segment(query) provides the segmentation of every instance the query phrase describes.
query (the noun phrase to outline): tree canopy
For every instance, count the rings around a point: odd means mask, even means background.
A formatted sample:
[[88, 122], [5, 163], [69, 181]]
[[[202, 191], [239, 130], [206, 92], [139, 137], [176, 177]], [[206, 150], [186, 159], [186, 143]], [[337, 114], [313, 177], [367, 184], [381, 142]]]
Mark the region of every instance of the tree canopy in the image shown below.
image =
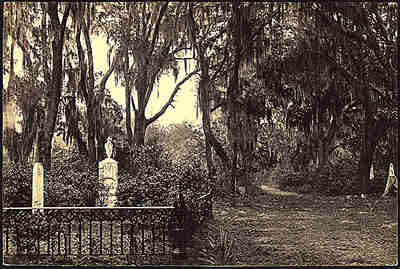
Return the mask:
[[[392, 138], [398, 128], [398, 4], [389, 2], [312, 2], [308, 3], [241, 2], [235, 0], [230, 2], [146, 2], [124, 3], [113, 2], [79, 3], [16, 3], [8, 2], [3, 5], [3, 74], [9, 79], [3, 97], [3, 114], [7, 124], [3, 127], [4, 147], [8, 150], [9, 159], [15, 162], [27, 162], [37, 144], [36, 159], [49, 167], [51, 163], [52, 138], [61, 133], [66, 141], [76, 143], [80, 154], [88, 157], [93, 163], [104, 158], [103, 144], [108, 136], [122, 138], [131, 150], [146, 143], [146, 130], [171, 108], [177, 95], [191, 78], [196, 78], [195, 89], [204, 139], [198, 139], [194, 146], [204, 145], [209, 176], [213, 177], [220, 161], [233, 186], [240, 177], [245, 182], [253, 175], [260, 152], [267, 152], [270, 160], [281, 154], [297, 169], [311, 169], [329, 164], [337, 148], [352, 150], [359, 156], [359, 181], [364, 192], [367, 188], [368, 173], [379, 144], [395, 148], [399, 141]], [[147, 114], [152, 94], [167, 90], [160, 86], [160, 77], [171, 74], [175, 79], [175, 85], [159, 110], [152, 115]], [[110, 98], [114, 86], [122, 86], [125, 99], [125, 108]], [[108, 52], [95, 55], [94, 38], [100, 38], [108, 48]], [[13, 125], [11, 106], [21, 114], [21, 131], [17, 131]], [[95, 57], [105, 57], [108, 63], [106, 70], [95, 72]], [[185, 126], [177, 127], [172, 144], [187, 131]], [[393, 162], [398, 161], [398, 149], [393, 151]], [[22, 67], [22, 72], [16, 72], [16, 64]], [[115, 85], [107, 84], [112, 76]], [[16, 57], [17, 50], [21, 57]]]

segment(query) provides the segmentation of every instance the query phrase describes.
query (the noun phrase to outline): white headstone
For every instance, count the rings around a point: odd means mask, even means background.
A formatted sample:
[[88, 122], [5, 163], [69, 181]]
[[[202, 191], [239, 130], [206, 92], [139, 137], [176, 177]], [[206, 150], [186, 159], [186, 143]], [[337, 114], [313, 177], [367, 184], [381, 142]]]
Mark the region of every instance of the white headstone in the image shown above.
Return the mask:
[[390, 163], [388, 176], [387, 181], [387, 183], [383, 194], [382, 197], [388, 194], [389, 191], [392, 185], [395, 189], [398, 190], [398, 181], [396, 176], [394, 172], [394, 167], [392, 163]]
[[374, 178], [374, 173], [373, 164], [371, 164], [370, 171], [370, 180], [372, 181]]
[[32, 194], [32, 208], [43, 208], [44, 206], [44, 172], [42, 163], [35, 163], [33, 167], [33, 173]]
[[101, 183], [104, 184], [105, 189], [103, 193], [100, 193], [100, 196], [97, 202], [98, 207], [99, 206], [114, 207], [117, 201], [116, 196], [117, 187], [118, 181], [118, 165], [117, 161], [116, 161], [111, 158], [113, 146], [109, 137], [105, 146], [107, 158], [99, 163], [99, 178]]

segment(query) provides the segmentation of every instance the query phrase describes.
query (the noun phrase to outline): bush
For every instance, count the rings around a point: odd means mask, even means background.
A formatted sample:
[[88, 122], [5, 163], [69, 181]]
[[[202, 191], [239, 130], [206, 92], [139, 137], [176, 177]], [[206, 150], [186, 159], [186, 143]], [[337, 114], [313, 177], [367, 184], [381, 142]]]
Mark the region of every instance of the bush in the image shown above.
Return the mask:
[[[76, 153], [59, 152], [54, 158], [52, 163], [52, 167], [50, 171], [45, 171], [45, 191], [44, 198], [45, 206], [94, 206], [94, 202], [95, 196], [101, 187], [98, 180], [98, 174], [96, 165], [89, 165], [88, 161], [81, 157]], [[32, 202], [32, 188], [33, 166], [30, 164], [10, 164], [7, 168], [3, 169], [3, 177], [4, 195], [3, 202], [6, 207], [14, 207], [31, 206]]]
[[[358, 160], [352, 159], [343, 159], [334, 164], [324, 166], [310, 172], [306, 171], [295, 172], [282, 170], [276, 172], [280, 188], [284, 190], [290, 190], [302, 193], [317, 193], [325, 195], [339, 195], [360, 194], [360, 187], [358, 169]], [[370, 183], [369, 193], [380, 192], [384, 187], [384, 180], [382, 177], [384, 174], [382, 169], [379, 168], [375, 170], [375, 180]]]
[[3, 203], [4, 207], [30, 207], [32, 203], [32, 176], [33, 166], [30, 164], [20, 164], [10, 163], [7, 167], [3, 167], [2, 174], [3, 182]]
[[130, 169], [120, 172], [117, 194], [121, 206], [159, 206], [172, 205], [177, 196], [179, 187], [181, 188], [186, 201], [190, 202], [192, 198], [197, 197], [206, 192], [209, 185], [206, 170], [202, 168], [200, 161], [195, 159], [172, 161], [170, 157], [162, 148], [162, 146], [156, 143], [148, 143], [148, 144], [135, 149], [132, 156]]
[[45, 206], [71, 206], [75, 207], [82, 206], [95, 206], [95, 200], [102, 186], [99, 181], [98, 176], [98, 170], [97, 165], [91, 164], [87, 160], [76, 153], [68, 154], [64, 152], [54, 158], [51, 170], [45, 175], [46, 181], [46, 185]]
[[[125, 166], [119, 165], [119, 173], [117, 194], [119, 206], [161, 206], [172, 205], [176, 198], [180, 187], [188, 205], [194, 199], [207, 192], [209, 184], [206, 171], [202, 166], [200, 160], [196, 159], [173, 161], [158, 143], [149, 143], [145, 146], [136, 148], [129, 157], [126, 147], [120, 146], [126, 150], [118, 156], [125, 160]], [[86, 159], [75, 152], [71, 153], [64, 150], [54, 150], [51, 171], [45, 171], [45, 206], [95, 206], [95, 200], [103, 187], [98, 177], [98, 165], [89, 163]], [[4, 193], [5, 206], [31, 206], [32, 178], [32, 165], [11, 165], [3, 171]]]

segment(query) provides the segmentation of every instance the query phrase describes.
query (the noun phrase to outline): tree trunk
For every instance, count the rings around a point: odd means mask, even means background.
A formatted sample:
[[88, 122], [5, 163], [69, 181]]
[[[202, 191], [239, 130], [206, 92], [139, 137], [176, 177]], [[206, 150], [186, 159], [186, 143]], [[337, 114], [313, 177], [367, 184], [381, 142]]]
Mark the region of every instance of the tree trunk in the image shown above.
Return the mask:
[[96, 135], [95, 120], [96, 117], [95, 112], [95, 107], [94, 82], [95, 78], [94, 77], [94, 70], [93, 55], [91, 43], [88, 26], [86, 23], [83, 23], [83, 31], [87, 50], [88, 62], [88, 69], [87, 98], [86, 102], [88, 122], [88, 146], [89, 158], [92, 162], [96, 162], [95, 145], [95, 133]]
[[[126, 112], [126, 119], [125, 123], [126, 127], [128, 140], [129, 146], [132, 146], [133, 144], [133, 136], [131, 124], [131, 92], [127, 84], [125, 87], [125, 94]], [[136, 125], [136, 120], [135, 122], [135, 127]]]
[[235, 205], [235, 193], [237, 162], [238, 148], [238, 144], [237, 142], [239, 134], [238, 133], [238, 119], [239, 109], [236, 100], [239, 95], [240, 97], [239, 80], [239, 73], [241, 58], [240, 56], [241, 52], [240, 19], [241, 19], [239, 7], [240, 2], [235, 0], [236, 1], [232, 1], [233, 15], [233, 32], [234, 62], [234, 66], [231, 77], [229, 86], [227, 91], [228, 111], [229, 111], [228, 126], [231, 147], [233, 151], [233, 156], [231, 170], [231, 183], [233, 195], [233, 205]]
[[[126, 48], [124, 52], [125, 53], [124, 57], [125, 61], [124, 62], [124, 69], [125, 89], [125, 94], [126, 114], [126, 120], [125, 122], [128, 140], [128, 143], [130, 147], [133, 145], [133, 136], [131, 124], [131, 82], [128, 75], [129, 67], [129, 60], [128, 49]], [[135, 127], [136, 125], [136, 114], [135, 116]], [[136, 135], [136, 130], [135, 132], [135, 137]]]
[[203, 131], [205, 135], [206, 157], [208, 172], [210, 179], [213, 175], [214, 169], [213, 167], [211, 142], [212, 140], [211, 136], [213, 136], [210, 125], [210, 106], [209, 83], [209, 68], [207, 60], [204, 57], [204, 52], [202, 49], [198, 49], [198, 54], [200, 59], [201, 71], [201, 76], [199, 84], [199, 96], [200, 105], [202, 113], [202, 123]]
[[[89, 159], [93, 162], [97, 161], [96, 160], [96, 150], [95, 152], [96, 146], [95, 141], [96, 131], [95, 124], [97, 115], [93, 112], [95, 112], [95, 104], [93, 104], [93, 101], [88, 101], [90, 102], [86, 102], [87, 111], [88, 127], [88, 153]], [[93, 94], [89, 94], [89, 98], [94, 98]]]
[[97, 153], [96, 160], [98, 162], [106, 158], [105, 150], [104, 145], [105, 147], [106, 138], [102, 136], [98, 131], [96, 134], [97, 145], [96, 150]]
[[21, 151], [21, 155], [20, 160], [24, 163], [28, 161], [31, 151], [32, 153], [33, 144], [37, 128], [36, 113], [33, 108], [28, 109], [24, 114], [22, 135]]
[[144, 112], [138, 111], [135, 115], [134, 137], [134, 146], [136, 147], [145, 145], [144, 144], [144, 142], [146, 130], [147, 126], [146, 121], [144, 114]]
[[88, 156], [88, 153], [86, 145], [83, 139], [82, 140], [82, 135], [80, 131], [78, 126], [78, 122], [76, 120], [74, 123], [74, 130], [73, 135], [74, 133], [74, 138], [76, 141], [78, 146], [79, 154], [82, 156]]
[[51, 81], [47, 96], [47, 111], [43, 127], [39, 149], [39, 158], [43, 165], [45, 171], [49, 171], [51, 167], [51, 157], [52, 139], [54, 132], [61, 94], [62, 78], [63, 58], [64, 34], [66, 22], [69, 15], [70, 7], [69, 3], [65, 12], [64, 12], [62, 24], [60, 24], [58, 14], [58, 2], [48, 2], [48, 11], [49, 12], [52, 24], [52, 28], [54, 32], [54, 38], [52, 42], [53, 57], [52, 66], [52, 74]]

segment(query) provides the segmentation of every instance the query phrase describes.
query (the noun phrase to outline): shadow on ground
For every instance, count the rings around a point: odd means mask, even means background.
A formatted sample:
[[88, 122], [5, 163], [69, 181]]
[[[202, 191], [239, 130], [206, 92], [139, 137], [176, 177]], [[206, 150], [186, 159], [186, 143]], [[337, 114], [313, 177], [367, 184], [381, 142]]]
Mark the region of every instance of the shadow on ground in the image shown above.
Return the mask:
[[[229, 200], [215, 202], [214, 211], [215, 221], [230, 226], [236, 239], [237, 264], [242, 265], [375, 265], [395, 265], [398, 260], [398, 242], [397, 197], [388, 197], [383, 199], [376, 197], [361, 198], [344, 196], [331, 197], [312, 195], [303, 195], [279, 190], [276, 185], [261, 185], [256, 194], [249, 202], [244, 205], [232, 207]], [[189, 264], [199, 263], [193, 256]], [[195, 255], [199, 247], [194, 247], [191, 251]]]

